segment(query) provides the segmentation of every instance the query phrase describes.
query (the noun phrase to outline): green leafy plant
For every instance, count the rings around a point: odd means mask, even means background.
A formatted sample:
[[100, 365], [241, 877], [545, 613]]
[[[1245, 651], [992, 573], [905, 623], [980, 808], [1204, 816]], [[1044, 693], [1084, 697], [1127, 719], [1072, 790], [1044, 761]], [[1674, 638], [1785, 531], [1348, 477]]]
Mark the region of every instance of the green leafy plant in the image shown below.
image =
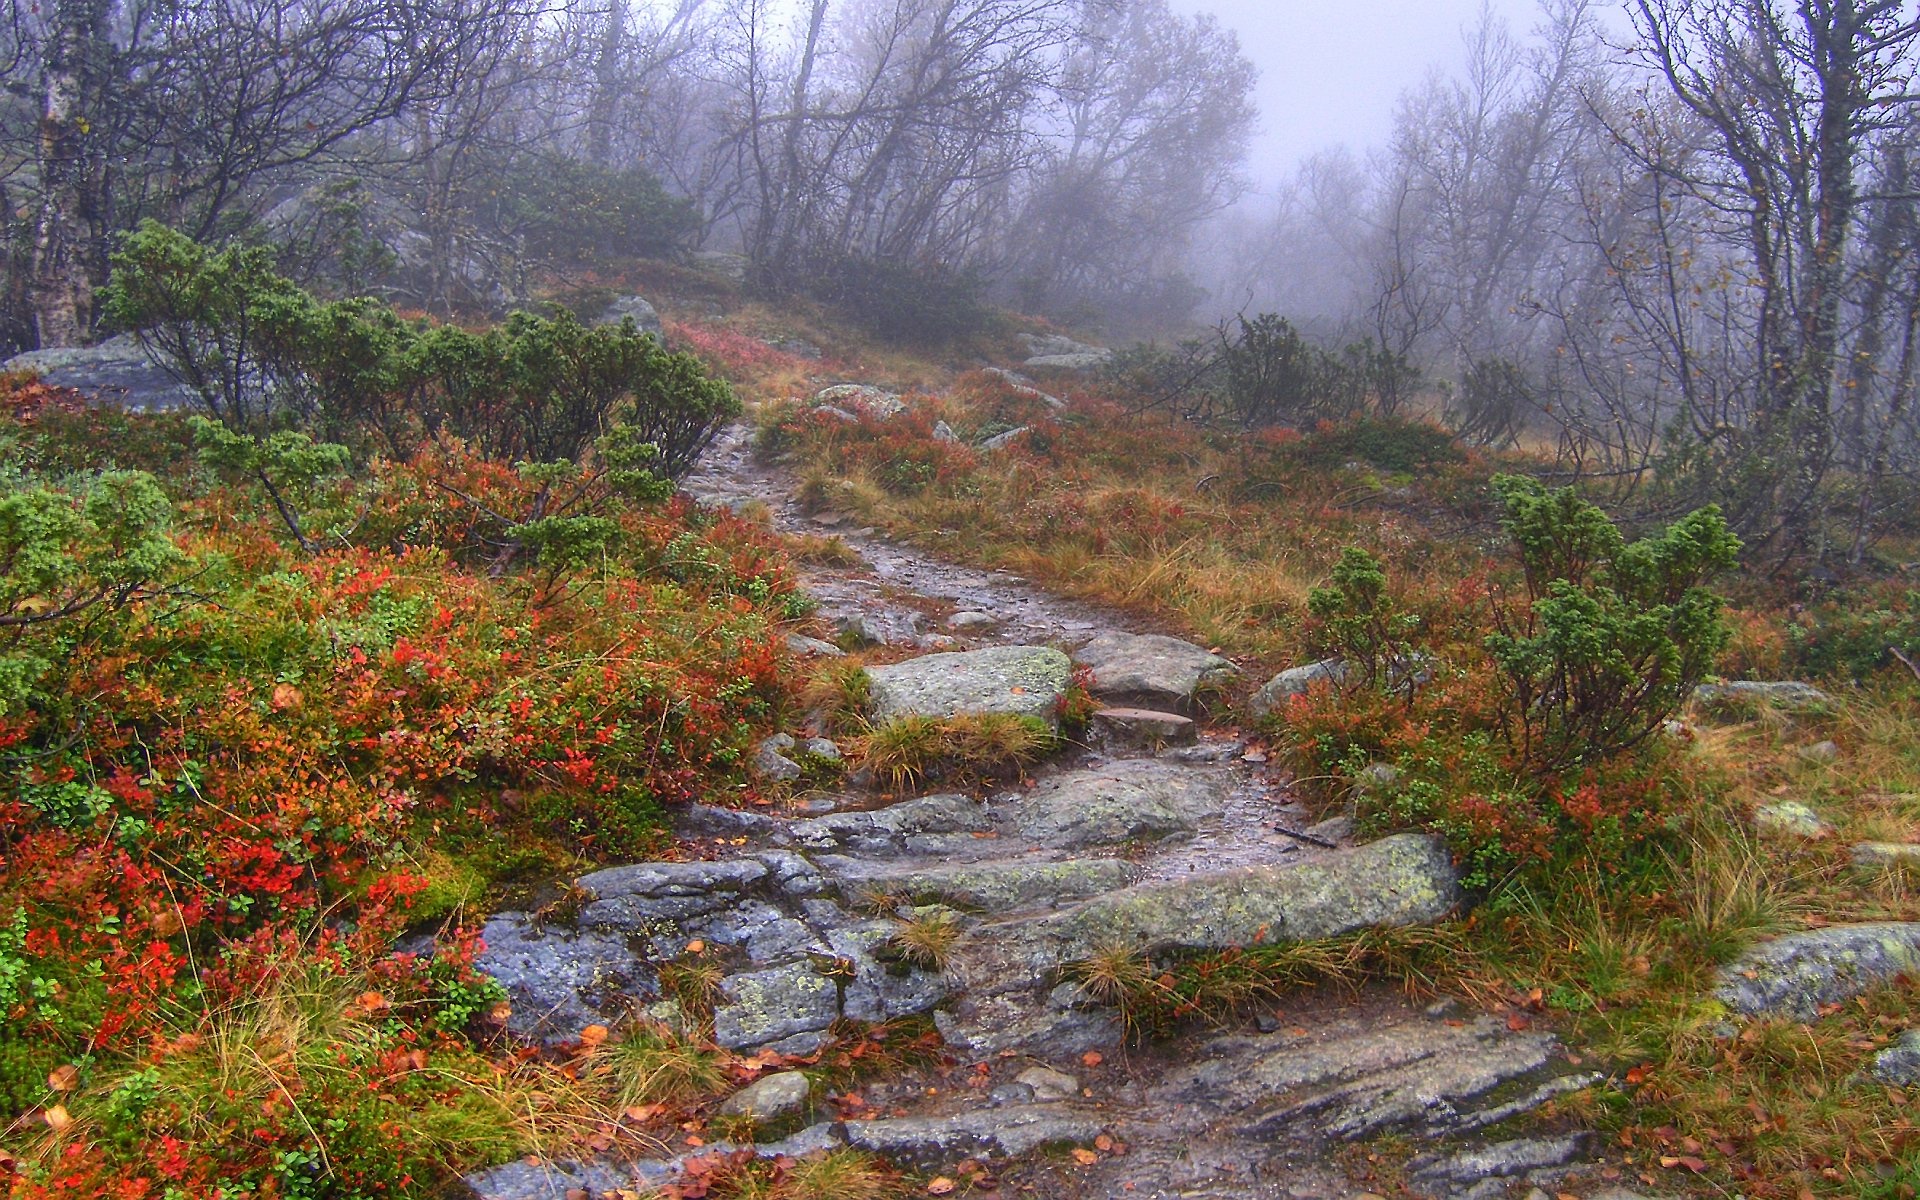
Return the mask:
[[1348, 546], [1332, 571], [1332, 585], [1311, 589], [1308, 600], [1309, 613], [1320, 622], [1325, 649], [1343, 659], [1349, 678], [1364, 685], [1412, 690], [1418, 673], [1407, 636], [1418, 628], [1419, 617], [1401, 611], [1388, 590], [1388, 579], [1382, 564], [1363, 548]]
[[1602, 759], [1641, 743], [1683, 704], [1731, 638], [1719, 597], [1702, 586], [1709, 577], [1734, 565], [1741, 546], [1714, 506], [1696, 510], [1659, 534], [1628, 543], [1605, 513], [1569, 489], [1549, 490], [1533, 479], [1501, 475], [1492, 482], [1505, 512], [1502, 523], [1517, 547], [1525, 575], [1525, 601], [1494, 606], [1497, 631], [1484, 642], [1500, 670], [1505, 694], [1500, 726], [1510, 745], [1531, 763], [1551, 769]]

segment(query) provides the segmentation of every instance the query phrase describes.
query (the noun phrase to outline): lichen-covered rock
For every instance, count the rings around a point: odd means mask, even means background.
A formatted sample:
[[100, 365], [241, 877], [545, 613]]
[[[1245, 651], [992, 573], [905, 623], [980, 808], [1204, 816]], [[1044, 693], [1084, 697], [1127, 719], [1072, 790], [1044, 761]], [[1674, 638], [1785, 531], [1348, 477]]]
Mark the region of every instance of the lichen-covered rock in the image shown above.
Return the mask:
[[804, 1110], [808, 1103], [811, 1088], [808, 1078], [800, 1071], [785, 1071], [764, 1076], [735, 1094], [722, 1104], [719, 1110], [722, 1115], [740, 1117], [764, 1124], [774, 1122]]
[[1810, 839], [1822, 838], [1832, 833], [1832, 826], [1813, 809], [1802, 801], [1780, 800], [1759, 806], [1754, 812], [1754, 822], [1757, 828], [1767, 832]]
[[1097, 845], [1111, 845], [1188, 833], [1224, 809], [1232, 784], [1224, 773], [1149, 760], [1129, 760], [1059, 776], [1035, 788], [1023, 801], [1018, 821], [1021, 834], [1046, 846], [1068, 850]]
[[832, 658], [845, 657], [845, 651], [831, 643], [804, 635], [790, 634], [785, 639], [788, 650], [793, 654], [803, 657], [823, 657]]
[[854, 384], [843, 384], [826, 388], [816, 393], [813, 398], [814, 405], [862, 412], [877, 419], [886, 419], [903, 412], [906, 406], [898, 395], [870, 385]]
[[1030, 427], [1023, 425], [996, 434], [985, 439], [980, 442], [980, 449], [991, 452], [997, 452], [1004, 449], [1019, 437], [1029, 432]]
[[1050, 647], [1006, 646], [964, 652], [928, 655], [896, 664], [869, 668], [871, 717], [880, 724], [911, 716], [947, 718], [965, 714], [1007, 714], [1053, 721], [1056, 717], [1056, 705], [1071, 683], [1072, 665], [1066, 655]]
[[878, 1023], [929, 1012], [951, 995], [952, 988], [940, 973], [881, 961], [880, 954], [897, 929], [891, 922], [872, 921], [837, 929], [829, 934], [828, 941], [833, 953], [853, 966], [853, 976], [846, 986], [841, 1011], [850, 1019]]
[[464, 1182], [478, 1200], [563, 1200], [579, 1195], [600, 1196], [633, 1187], [636, 1181], [635, 1173], [609, 1164], [562, 1161], [551, 1162], [515, 1160], [509, 1163], [467, 1176]]
[[1202, 689], [1220, 686], [1238, 673], [1233, 663], [1199, 646], [1172, 637], [1111, 632], [1096, 636], [1074, 652], [1074, 663], [1089, 668], [1094, 674], [1093, 694], [1105, 698], [1179, 707], [1191, 705]]
[[932, 1169], [951, 1165], [969, 1157], [1014, 1158], [1048, 1146], [1089, 1144], [1102, 1133], [1106, 1125], [1097, 1117], [1048, 1105], [1003, 1107], [948, 1116], [845, 1122], [846, 1140], [850, 1146], [917, 1167]]
[[660, 921], [677, 921], [708, 913], [732, 903], [735, 896], [767, 877], [769, 868], [753, 858], [714, 862], [655, 862], [616, 867], [591, 873], [577, 880], [578, 887], [594, 898], [580, 912], [580, 925], [639, 932]]
[[1249, 700], [1248, 709], [1255, 717], [1262, 718], [1284, 710], [1287, 703], [1294, 697], [1307, 694], [1315, 684], [1324, 682], [1336, 687], [1344, 682], [1347, 674], [1346, 664], [1340, 658], [1329, 658], [1281, 672], [1266, 683]]
[[1423, 925], [1440, 920], [1456, 907], [1461, 897], [1457, 874], [1445, 846], [1433, 837], [1401, 834], [1294, 867], [1254, 867], [1173, 881], [1144, 884], [1099, 897], [1069, 911], [1022, 922], [997, 925], [978, 937], [969, 936], [960, 949], [962, 973], [970, 982], [996, 980], [1011, 986], [1029, 986], [1064, 964], [1085, 960], [1100, 948], [1127, 944], [1148, 955], [1173, 951], [1222, 949], [1268, 942], [1329, 938], [1368, 928]]
[[1816, 1020], [1823, 1005], [1843, 1002], [1901, 974], [1920, 971], [1920, 923], [1884, 922], [1833, 926], [1786, 935], [1751, 950], [1723, 969], [1715, 996], [1737, 1013], [1748, 1016], [1779, 1015], [1804, 1020]]
[[515, 1034], [545, 1042], [571, 1041], [588, 1025], [613, 1022], [657, 991], [657, 978], [650, 967], [635, 958], [623, 937], [590, 931], [578, 932], [541, 926], [529, 913], [505, 912], [490, 919], [481, 930], [485, 948], [475, 960], [476, 968], [497, 980], [508, 991], [511, 1013], [506, 1027]]
[[1829, 694], [1808, 683], [1796, 681], [1763, 681], [1742, 680], [1698, 685], [1691, 698], [1696, 705], [1709, 708], [1740, 702], [1763, 703], [1788, 711], [1803, 711], [1830, 708], [1834, 701]]
[[1121, 859], [1076, 859], [1057, 862], [989, 862], [977, 864], [937, 866], [916, 870], [845, 878], [841, 886], [848, 895], [879, 889], [915, 903], [941, 903], [986, 913], [1006, 913], [1033, 906], [1070, 903], [1126, 887], [1135, 869]]
[[992, 826], [982, 806], [965, 795], [947, 793], [918, 798], [877, 810], [841, 812], [791, 822], [784, 831], [794, 844], [806, 849], [854, 851], [877, 854], [899, 853], [922, 844], [929, 837], [972, 834], [989, 830]]
[[727, 977], [721, 986], [727, 999], [714, 1010], [715, 1042], [728, 1049], [740, 1050], [768, 1045], [794, 1035], [819, 1032], [827, 1029], [840, 1014], [837, 981], [820, 973], [807, 961]]

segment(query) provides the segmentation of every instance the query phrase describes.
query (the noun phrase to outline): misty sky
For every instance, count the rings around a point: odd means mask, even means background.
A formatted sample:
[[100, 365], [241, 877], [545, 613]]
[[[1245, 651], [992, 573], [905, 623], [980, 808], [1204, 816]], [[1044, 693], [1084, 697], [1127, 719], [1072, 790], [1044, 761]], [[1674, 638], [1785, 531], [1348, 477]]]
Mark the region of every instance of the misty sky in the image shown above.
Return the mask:
[[[1256, 141], [1250, 171], [1263, 185], [1286, 174], [1300, 157], [1343, 142], [1359, 150], [1384, 141], [1400, 92], [1418, 83], [1430, 67], [1454, 68], [1463, 58], [1461, 28], [1476, 21], [1482, 0], [1171, 0], [1177, 11], [1212, 13], [1238, 34], [1244, 51], [1262, 69], [1258, 95], [1262, 130]], [[1494, 8], [1522, 35], [1535, 24], [1535, 0], [1491, 0]]]

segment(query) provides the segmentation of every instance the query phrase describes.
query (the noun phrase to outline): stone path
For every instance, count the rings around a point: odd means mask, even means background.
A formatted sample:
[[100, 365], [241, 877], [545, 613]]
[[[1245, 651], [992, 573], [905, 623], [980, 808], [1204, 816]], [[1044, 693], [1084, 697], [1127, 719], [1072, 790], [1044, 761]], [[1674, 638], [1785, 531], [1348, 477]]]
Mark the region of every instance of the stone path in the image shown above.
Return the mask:
[[[634, 1013], [674, 1023], [685, 1017], [660, 997], [662, 965], [682, 959], [690, 942], [725, 969], [713, 1025], [722, 1046], [805, 1056], [822, 1047], [833, 1024], [931, 1014], [956, 1062], [947, 1070], [876, 1081], [863, 1090], [874, 1120], [834, 1120], [830, 1113], [762, 1154], [851, 1144], [927, 1171], [951, 1173], [967, 1158], [991, 1164], [1003, 1191], [1054, 1197], [1352, 1197], [1370, 1191], [1344, 1168], [1341, 1147], [1390, 1132], [1416, 1144], [1404, 1180], [1415, 1195], [1487, 1198], [1563, 1179], [1591, 1150], [1580, 1130], [1496, 1134], [1558, 1096], [1596, 1082], [1548, 1035], [1442, 1005], [1422, 1008], [1390, 994], [1305, 994], [1233, 1028], [1200, 1030], [1169, 1044], [1128, 1046], [1117, 1017], [1075, 980], [1074, 964], [1119, 945], [1147, 956], [1439, 921], [1460, 899], [1444, 850], [1416, 834], [1356, 847], [1341, 840], [1339, 824], [1308, 830], [1279, 777], [1230, 736], [1169, 713], [1111, 717], [1112, 740], [1057, 756], [1026, 786], [975, 795], [941, 791], [897, 801], [848, 789], [793, 819], [704, 807], [681, 813], [681, 834], [717, 850], [716, 861], [635, 864], [598, 871], [576, 881], [577, 913], [566, 922], [502, 912], [486, 927], [486, 967], [511, 988], [516, 1033], [558, 1041]], [[979, 706], [997, 668], [1043, 646], [1087, 651], [1123, 701], [1191, 709], [1194, 688], [1220, 684], [1232, 665], [1171, 639], [1141, 640], [1129, 619], [1051, 596], [1003, 573], [960, 568], [792, 506], [782, 477], [752, 460], [743, 428], [722, 436], [686, 489], [708, 504], [766, 504], [777, 529], [840, 535], [868, 564], [862, 568], [807, 567], [804, 581], [828, 620], [879, 632]], [[469, 1179], [481, 1197], [533, 1200], [653, 1185], [672, 1177], [673, 1161], [638, 1164], [516, 1164]], [[906, 922], [948, 928], [952, 945], [937, 967], [903, 958], [894, 941]], [[1003, 689], [1027, 702], [1040, 674]], [[939, 705], [919, 682], [910, 703]]]

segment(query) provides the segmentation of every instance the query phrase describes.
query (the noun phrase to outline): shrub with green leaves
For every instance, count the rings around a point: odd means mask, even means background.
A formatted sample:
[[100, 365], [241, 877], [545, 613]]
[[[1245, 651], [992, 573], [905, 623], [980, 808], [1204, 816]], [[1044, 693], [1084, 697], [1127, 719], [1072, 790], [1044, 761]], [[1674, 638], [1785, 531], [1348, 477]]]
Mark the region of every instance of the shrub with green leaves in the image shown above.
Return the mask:
[[153, 477], [138, 471], [111, 471], [59, 485], [13, 473], [0, 477], [0, 635], [0, 714], [25, 702], [62, 645], [51, 633], [57, 625], [120, 608], [163, 583], [187, 558], [170, 537], [174, 507]]
[[345, 444], [375, 437], [402, 458], [442, 432], [464, 438], [487, 457], [511, 461], [579, 461], [611, 431], [629, 430], [624, 447], [651, 446], [648, 470], [669, 480], [685, 473], [722, 424], [740, 412], [732, 391], [689, 355], [670, 353], [628, 321], [616, 326], [586, 326], [565, 310], [548, 317], [516, 312], [502, 327], [482, 333], [402, 319], [388, 305], [364, 297], [324, 303], [273, 272], [268, 251], [255, 246], [216, 251], [148, 221], [117, 252], [106, 306], [114, 322], [137, 333], [152, 354], [198, 397], [205, 413], [238, 435], [261, 438], [292, 428]]
[[1502, 732], [1516, 751], [1540, 768], [1556, 769], [1604, 758], [1641, 743], [1683, 704], [1731, 639], [1720, 597], [1703, 586], [1707, 579], [1733, 565], [1742, 546], [1712, 505], [1691, 513], [1660, 533], [1629, 543], [1605, 513], [1570, 489], [1550, 490], [1531, 478], [1499, 475], [1492, 483], [1505, 512], [1502, 524], [1516, 545], [1525, 572], [1525, 601], [1495, 606], [1497, 629], [1484, 643], [1500, 670], [1503, 689]]
[[1367, 686], [1411, 687], [1415, 674], [1408, 637], [1418, 626], [1418, 617], [1401, 611], [1388, 591], [1386, 574], [1381, 563], [1363, 548], [1348, 546], [1332, 571], [1332, 585], [1311, 589], [1308, 602], [1309, 613], [1321, 623], [1322, 648], [1344, 659], [1349, 678]]

